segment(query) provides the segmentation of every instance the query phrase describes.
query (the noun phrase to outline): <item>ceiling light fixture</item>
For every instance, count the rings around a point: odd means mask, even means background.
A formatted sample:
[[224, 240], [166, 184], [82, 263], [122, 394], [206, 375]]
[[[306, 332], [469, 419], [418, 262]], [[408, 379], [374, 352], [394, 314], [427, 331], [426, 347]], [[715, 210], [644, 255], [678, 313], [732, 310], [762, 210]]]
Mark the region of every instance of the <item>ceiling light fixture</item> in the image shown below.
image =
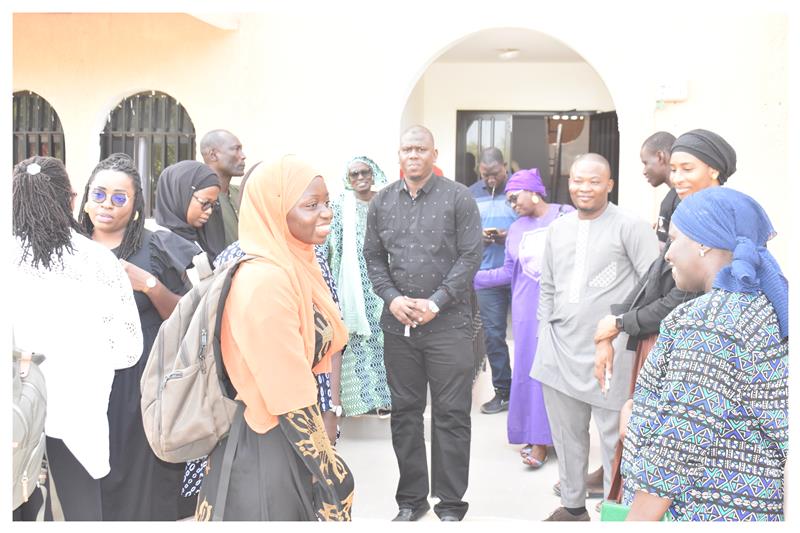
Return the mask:
[[510, 60], [515, 58], [520, 55], [520, 50], [513, 48], [507, 48], [503, 49], [498, 49], [498, 55], [499, 59], [504, 60]]

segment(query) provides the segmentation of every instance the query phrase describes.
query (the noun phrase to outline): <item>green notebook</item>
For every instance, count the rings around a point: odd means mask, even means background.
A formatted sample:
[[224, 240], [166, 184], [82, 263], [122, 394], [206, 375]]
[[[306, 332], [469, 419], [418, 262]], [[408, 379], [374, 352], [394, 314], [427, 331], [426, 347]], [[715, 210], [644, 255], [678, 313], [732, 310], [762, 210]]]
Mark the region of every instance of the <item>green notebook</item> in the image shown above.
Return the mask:
[[[630, 510], [630, 506], [629, 506], [614, 502], [604, 501], [601, 507], [600, 520], [606, 522], [614, 522], [625, 521]], [[669, 512], [666, 512], [660, 521], [671, 521]]]

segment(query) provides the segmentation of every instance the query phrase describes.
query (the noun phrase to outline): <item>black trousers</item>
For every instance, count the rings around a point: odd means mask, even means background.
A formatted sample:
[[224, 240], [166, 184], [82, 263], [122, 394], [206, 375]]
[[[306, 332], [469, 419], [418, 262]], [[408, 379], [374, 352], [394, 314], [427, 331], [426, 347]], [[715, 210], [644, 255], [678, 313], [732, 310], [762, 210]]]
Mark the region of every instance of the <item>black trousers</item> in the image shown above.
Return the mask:
[[423, 412], [426, 406], [428, 385], [430, 385], [432, 403], [431, 482], [431, 495], [441, 500], [434, 508], [437, 515], [445, 513], [463, 518], [469, 506], [462, 499], [468, 485], [471, 427], [470, 413], [472, 396], [473, 360], [473, 347], [469, 328], [461, 328], [419, 336], [405, 337], [384, 332], [385, 363], [392, 402], [391, 426], [393, 446], [398, 463], [400, 475], [396, 496], [397, 506], [415, 508], [426, 502], [429, 491], [429, 482], [424, 434]]

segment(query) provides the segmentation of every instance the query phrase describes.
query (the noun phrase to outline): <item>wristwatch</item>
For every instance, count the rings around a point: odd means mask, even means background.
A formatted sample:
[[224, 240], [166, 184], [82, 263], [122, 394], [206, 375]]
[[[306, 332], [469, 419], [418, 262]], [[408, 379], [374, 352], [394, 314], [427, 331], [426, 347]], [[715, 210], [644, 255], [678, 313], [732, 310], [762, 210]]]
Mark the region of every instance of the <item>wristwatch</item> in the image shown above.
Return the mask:
[[619, 331], [623, 331], [623, 315], [621, 314], [615, 316], [615, 326]]
[[428, 300], [428, 310], [434, 314], [438, 314], [440, 310], [438, 306], [434, 301], [430, 300]]
[[145, 293], [145, 294], [149, 292], [149, 290], [155, 288], [158, 282], [157, 278], [154, 276], [149, 276], [145, 281], [145, 287], [143, 292]]
[[341, 417], [343, 413], [343, 409], [341, 405], [337, 405], [331, 404], [331, 409], [330, 409], [337, 417]]

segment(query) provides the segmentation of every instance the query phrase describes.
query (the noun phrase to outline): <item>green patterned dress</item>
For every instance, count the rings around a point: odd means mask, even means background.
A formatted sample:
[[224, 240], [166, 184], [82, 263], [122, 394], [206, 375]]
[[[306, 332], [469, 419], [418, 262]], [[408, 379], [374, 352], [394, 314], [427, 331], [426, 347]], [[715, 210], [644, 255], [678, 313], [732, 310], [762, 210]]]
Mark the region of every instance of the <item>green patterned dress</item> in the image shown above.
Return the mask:
[[[366, 229], [367, 211], [368, 203], [356, 200], [356, 230], [359, 271], [351, 274], [360, 278], [367, 318], [371, 332], [370, 336], [351, 334], [342, 357], [341, 380], [341, 405], [346, 416], [360, 415], [375, 409], [390, 409], [391, 400], [386, 378], [386, 372], [384, 364], [383, 335], [379, 322], [384, 302], [375, 294], [367, 273], [366, 261], [361, 253]], [[334, 278], [338, 280], [341, 273], [343, 246], [343, 233], [342, 218], [343, 198], [341, 196], [332, 202], [334, 217], [327, 243], [329, 261]], [[354, 194], [351, 190], [342, 194]]]

